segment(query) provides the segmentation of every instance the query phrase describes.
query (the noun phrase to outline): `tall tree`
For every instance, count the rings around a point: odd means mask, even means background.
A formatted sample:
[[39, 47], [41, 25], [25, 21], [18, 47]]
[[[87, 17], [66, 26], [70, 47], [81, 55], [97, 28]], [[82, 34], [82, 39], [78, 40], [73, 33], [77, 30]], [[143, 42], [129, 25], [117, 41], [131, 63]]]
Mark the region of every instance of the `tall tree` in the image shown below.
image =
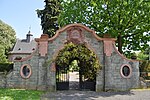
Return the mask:
[[65, 0], [63, 4], [63, 8], [61, 13], [59, 17], [59, 22], [60, 26], [63, 26], [72, 23], [81, 23], [95, 30], [99, 36], [101, 36], [106, 33], [111, 35], [113, 37], [117, 38], [117, 43], [118, 49], [120, 53], [123, 53], [123, 50], [139, 50], [144, 49], [148, 47], [148, 44], [147, 44], [150, 40], [150, 1], [148, 0], [79, 0]]
[[11, 49], [15, 42], [16, 38], [15, 34], [16, 34], [14, 30], [13, 31], [12, 27], [5, 23], [0, 20], [0, 62], [6, 62], [7, 60], [9, 50]]
[[41, 18], [41, 24], [43, 31], [44, 34], [48, 34], [50, 38], [51, 37], [55, 34], [56, 30], [58, 30], [59, 28], [58, 21], [57, 21], [60, 11], [61, 7], [60, 4], [60, 0], [47, 0], [43, 1], [45, 2], [45, 8], [43, 10], [39, 10], [39, 8], [37, 11], [38, 17]]

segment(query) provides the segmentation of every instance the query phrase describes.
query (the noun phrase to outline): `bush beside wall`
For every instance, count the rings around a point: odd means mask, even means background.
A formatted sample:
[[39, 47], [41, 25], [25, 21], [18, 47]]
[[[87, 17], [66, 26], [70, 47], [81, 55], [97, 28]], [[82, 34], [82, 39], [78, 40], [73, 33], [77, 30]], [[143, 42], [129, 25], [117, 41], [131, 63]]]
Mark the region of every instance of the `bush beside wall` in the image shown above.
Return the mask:
[[143, 60], [145, 61], [141, 61], [140, 64], [140, 76], [144, 78], [145, 79], [146, 79], [150, 80], [150, 77], [148, 73], [150, 73], [150, 61], [148, 60]]
[[0, 72], [9, 72], [13, 70], [13, 63], [9, 62], [5, 63], [0, 63]]

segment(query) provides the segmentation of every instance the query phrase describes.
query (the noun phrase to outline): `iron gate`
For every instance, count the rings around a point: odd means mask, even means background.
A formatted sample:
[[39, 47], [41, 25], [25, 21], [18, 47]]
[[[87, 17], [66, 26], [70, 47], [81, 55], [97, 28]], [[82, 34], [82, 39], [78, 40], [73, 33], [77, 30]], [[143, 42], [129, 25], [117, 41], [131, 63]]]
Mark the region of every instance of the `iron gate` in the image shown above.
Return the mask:
[[59, 68], [61, 67], [56, 67], [56, 86], [57, 90], [69, 90], [69, 67]]
[[84, 91], [85, 90], [95, 91], [96, 81], [96, 76], [94, 80], [90, 81], [85, 79], [83, 74], [81, 73], [85, 70], [80, 68], [79, 74], [79, 78], [80, 90]]
[[[57, 90], [69, 90], [70, 86], [69, 88], [69, 67], [59, 68], [61, 67], [56, 67], [56, 86]], [[81, 69], [79, 71], [79, 90], [83, 91], [86, 90], [95, 91], [96, 80], [95, 82], [95, 80], [91, 81], [89, 81], [85, 79], [84, 78], [84, 74], [83, 76], [82, 71], [83, 71], [85, 70]]]

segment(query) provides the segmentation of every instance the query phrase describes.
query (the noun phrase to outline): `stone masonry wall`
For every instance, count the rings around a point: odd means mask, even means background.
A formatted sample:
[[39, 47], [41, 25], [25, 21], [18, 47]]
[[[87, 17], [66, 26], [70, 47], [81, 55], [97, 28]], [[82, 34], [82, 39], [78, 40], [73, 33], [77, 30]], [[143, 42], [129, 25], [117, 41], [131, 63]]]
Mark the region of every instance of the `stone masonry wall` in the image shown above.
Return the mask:
[[[44, 35], [39, 39], [37, 39], [38, 44], [41, 45], [40, 49], [38, 48], [36, 52], [33, 53], [31, 57], [25, 60], [15, 61], [14, 63], [14, 67], [13, 71], [9, 74], [8, 74], [6, 78], [2, 75], [0, 75], [0, 87], [22, 88], [26, 89], [43, 90], [56, 91], [56, 75], [55, 77], [56, 67], [54, 61], [58, 54], [61, 49], [63, 49], [64, 45], [67, 41], [68, 35], [68, 30], [64, 28], [64, 30], [58, 31], [61, 33], [57, 33], [54, 37], [49, 39]], [[105, 90], [105, 91], [114, 90], [127, 90], [131, 88], [135, 88], [139, 86], [139, 62], [137, 61], [129, 60], [123, 57], [118, 52], [115, 48], [114, 44], [111, 51], [111, 41], [112, 40], [99, 38], [94, 35], [93, 31], [79, 24], [73, 24], [71, 27], [67, 26], [66, 27], [71, 30], [71, 28], [78, 30], [79, 32], [82, 30], [83, 39], [81, 38], [82, 42], [86, 45], [87, 48], [93, 51], [96, 55], [99, 62], [102, 67], [102, 69], [98, 71], [96, 79], [96, 91], [100, 91]], [[24, 65], [26, 64], [30, 65], [31, 69], [32, 72], [30, 77], [29, 78], [25, 78], [21, 77], [20, 71], [22, 66]], [[131, 72], [131, 76], [127, 78], [123, 77], [121, 73], [121, 69], [124, 64], [131, 66], [132, 71]], [[72, 26], [74, 25], [78, 27], [76, 27]], [[106, 49], [106, 45], [107, 47], [108, 45], [107, 50]], [[106, 42], [103, 41], [106, 40]]]
[[[106, 91], [111, 90], [117, 91], [118, 90], [127, 90], [133, 88], [137, 88], [139, 85], [139, 63], [136, 61], [130, 60], [123, 58], [120, 54], [115, 51], [115, 49], [113, 49], [112, 55], [109, 57], [106, 56], [105, 59], [105, 65], [106, 63], [105, 68], [105, 89]], [[130, 66], [131, 66], [132, 70], [131, 77], [127, 78], [122, 77], [121, 72], [120, 74], [121, 68], [122, 64], [123, 65], [126, 64]]]
[[[34, 56], [31, 56], [33, 57], [25, 61], [17, 61], [14, 63], [14, 67], [13, 72], [10, 73], [7, 77], [7, 87], [15, 88], [19, 88], [32, 89], [37, 90], [35, 89], [45, 90], [46, 85], [45, 82], [44, 77], [46, 77], [46, 75], [44, 71], [45, 71], [47, 70], [43, 67], [44, 61], [42, 57], [41, 59], [38, 55], [40, 54], [36, 53], [35, 52]], [[31, 69], [32, 73], [30, 77], [26, 79], [22, 78], [20, 74], [20, 70], [22, 65], [25, 65], [23, 64], [27, 64], [31, 66]]]
[[0, 73], [0, 88], [6, 88], [7, 81], [5, 73], [1, 72]]

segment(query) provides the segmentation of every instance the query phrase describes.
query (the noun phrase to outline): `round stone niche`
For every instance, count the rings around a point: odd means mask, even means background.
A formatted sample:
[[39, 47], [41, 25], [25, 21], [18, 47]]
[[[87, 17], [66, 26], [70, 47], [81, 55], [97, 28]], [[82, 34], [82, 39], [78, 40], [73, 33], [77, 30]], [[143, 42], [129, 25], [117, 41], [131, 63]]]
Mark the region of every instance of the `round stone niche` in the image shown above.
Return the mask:
[[20, 73], [21, 77], [26, 79], [30, 78], [30, 77], [32, 73], [31, 66], [29, 64], [25, 64], [21, 66]]
[[126, 64], [125, 64], [121, 66], [120, 73], [123, 78], [130, 78], [132, 74], [132, 69], [130, 65]]

